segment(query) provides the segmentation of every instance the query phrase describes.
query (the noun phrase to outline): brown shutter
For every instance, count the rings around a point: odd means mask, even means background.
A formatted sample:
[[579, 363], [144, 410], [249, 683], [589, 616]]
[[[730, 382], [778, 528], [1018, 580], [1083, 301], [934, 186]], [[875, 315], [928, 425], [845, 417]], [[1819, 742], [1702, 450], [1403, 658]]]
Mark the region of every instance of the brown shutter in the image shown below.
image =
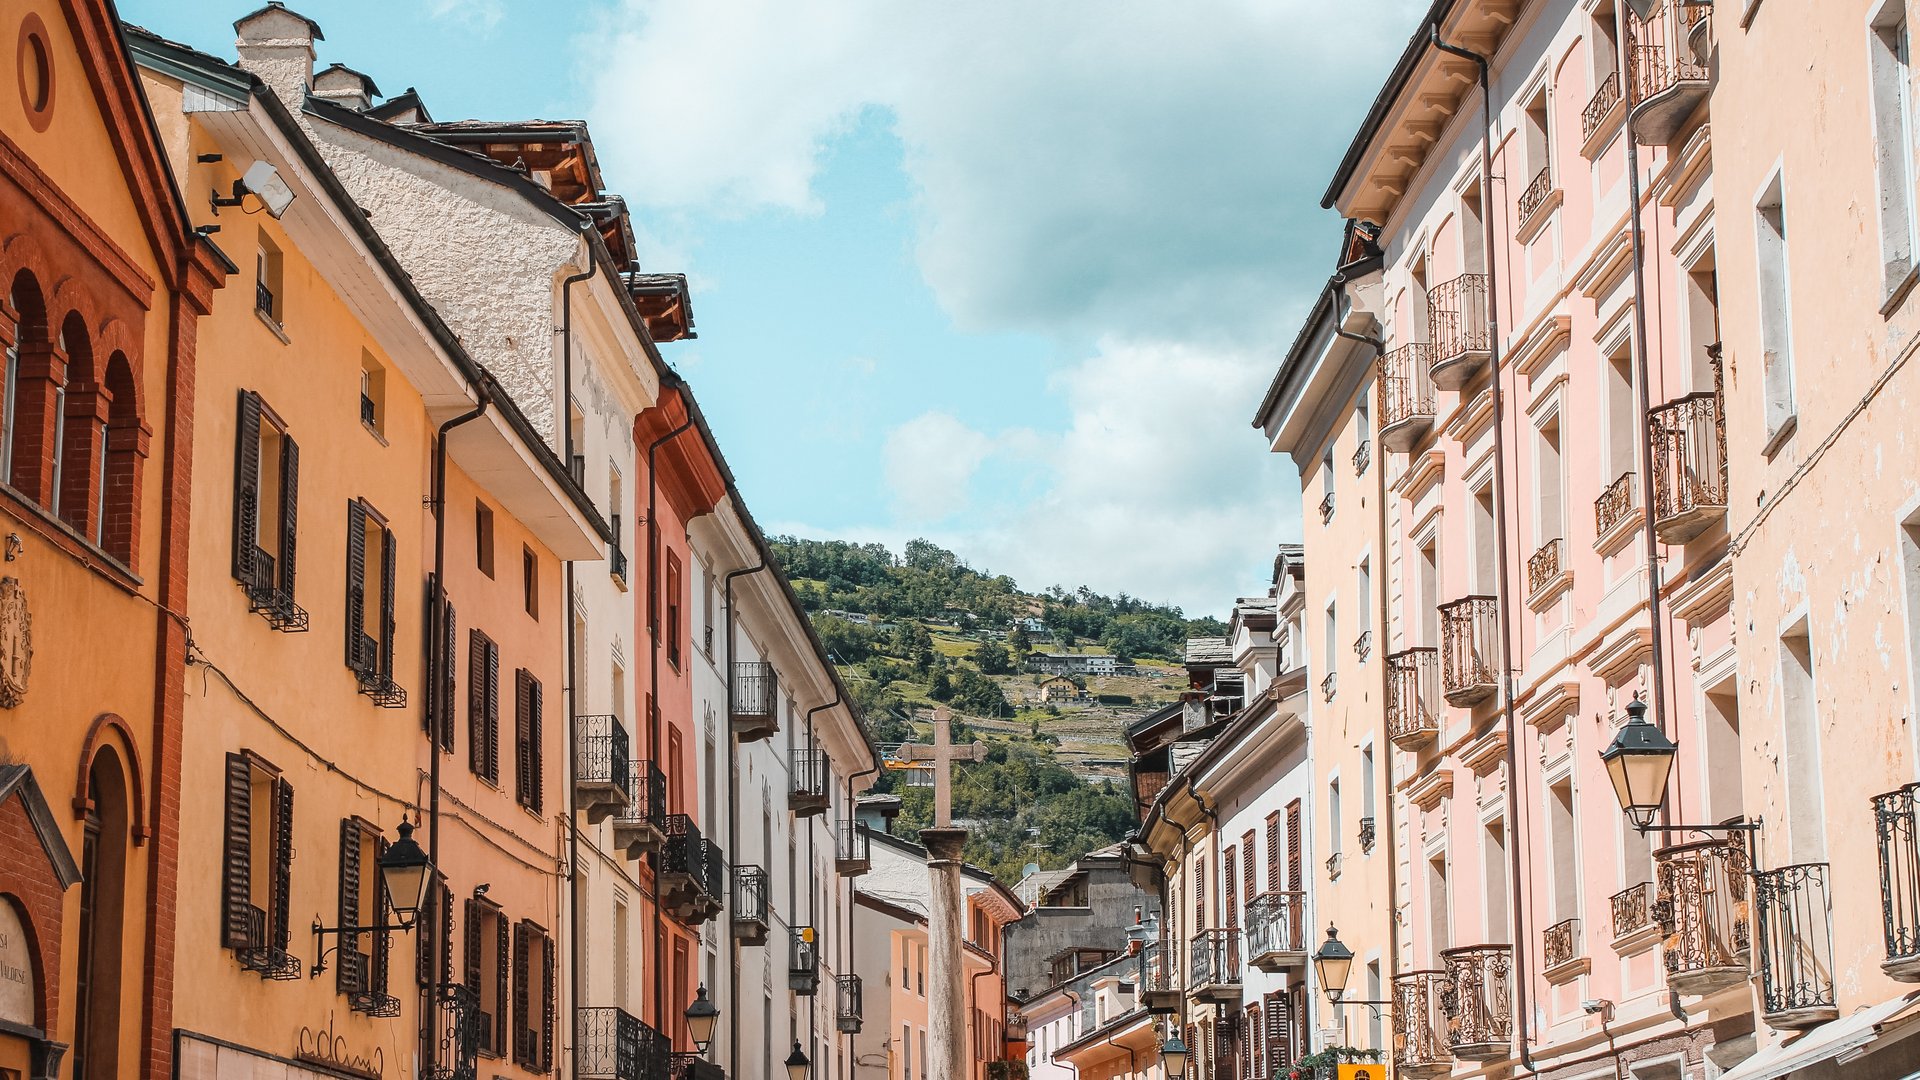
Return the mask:
[[1259, 895], [1258, 882], [1258, 846], [1255, 832], [1249, 830], [1244, 833], [1241, 844], [1242, 850], [1244, 884], [1243, 893], [1245, 901], [1250, 902]]
[[380, 650], [380, 674], [384, 678], [391, 681], [394, 676], [394, 656], [396, 633], [395, 602], [396, 578], [396, 555], [397, 547], [392, 531], [383, 527], [380, 533], [382, 552], [381, 576], [382, 586], [381, 633]]
[[347, 518], [346, 597], [346, 663], [357, 672], [365, 671], [374, 658], [362, 656], [362, 627], [364, 623], [366, 568], [365, 531], [366, 509], [358, 500], [349, 500]]
[[442, 878], [437, 891], [440, 916], [440, 944], [438, 970], [439, 983], [452, 984], [453, 935], [454, 928], [452, 891]]
[[442, 927], [446, 917], [441, 895], [441, 887], [437, 880], [430, 886], [416, 921], [416, 984], [424, 989], [433, 986], [438, 950], [446, 939]]
[[531, 777], [532, 793], [530, 808], [537, 813], [542, 812], [544, 799], [544, 749], [542, 732], [544, 705], [542, 684], [536, 679], [530, 681], [529, 706], [529, 740], [533, 764]]
[[488, 700], [486, 679], [489, 667], [487, 660], [488, 639], [480, 630], [474, 629], [469, 631], [469, 692], [468, 696], [469, 742], [469, 765], [472, 772], [483, 777], [488, 776], [489, 740], [487, 728], [487, 704]]
[[539, 1070], [545, 1072], [553, 1068], [553, 1051], [557, 1011], [557, 978], [555, 950], [552, 938], [543, 933], [541, 937], [544, 992], [543, 1028], [541, 1036]]
[[1222, 865], [1222, 890], [1224, 906], [1224, 926], [1232, 928], [1239, 926], [1238, 907], [1238, 894], [1239, 884], [1237, 847], [1229, 845], [1223, 850]]
[[1281, 835], [1280, 814], [1276, 812], [1267, 816], [1265, 824], [1266, 838], [1266, 860], [1268, 889], [1272, 891], [1280, 891], [1285, 887], [1281, 873]]
[[1287, 803], [1286, 813], [1287, 875], [1288, 888], [1295, 891], [1302, 889], [1302, 803], [1297, 799]]
[[[384, 995], [388, 988], [388, 972], [391, 948], [390, 933], [383, 931], [371, 933], [371, 964], [364, 989], [376, 995]], [[384, 888], [378, 877], [378, 860], [386, 854], [388, 843], [383, 836], [376, 841], [376, 868], [374, 878], [369, 884], [377, 896]], [[373, 921], [377, 924], [384, 924], [383, 904], [377, 897], [375, 905], [376, 917]]]
[[259, 459], [261, 404], [259, 395], [242, 389], [239, 393], [234, 487], [233, 549], [232, 575], [245, 585], [252, 581], [257, 538], [260, 465]]
[[1247, 1005], [1247, 1029], [1245, 1042], [1249, 1066], [1248, 1076], [1254, 1080], [1266, 1075], [1263, 1065], [1264, 1035], [1261, 1007], [1258, 1003]]
[[278, 568], [279, 588], [285, 600], [291, 603], [295, 592], [299, 455], [298, 446], [292, 438], [282, 434], [281, 481], [281, 508], [280, 551]]
[[498, 1013], [494, 1018], [494, 1052], [502, 1056], [508, 1053], [510, 1043], [508, 1017], [508, 1005], [510, 998], [511, 953], [510, 948], [510, 929], [504, 913], [495, 908], [494, 917], [496, 929], [496, 998]]
[[1276, 991], [1266, 995], [1266, 1050], [1267, 1064], [1270, 1074], [1278, 1076], [1285, 1070], [1290, 1070], [1293, 1062], [1290, 1039], [1291, 1017], [1285, 992]]
[[530, 1042], [532, 1017], [531, 1012], [530, 959], [527, 954], [530, 937], [530, 924], [524, 919], [514, 925], [512, 937], [512, 1005], [513, 1061], [530, 1067], [533, 1063], [533, 1048]]
[[227, 948], [247, 948], [258, 944], [250, 940], [248, 930], [248, 913], [251, 892], [251, 766], [245, 755], [229, 753], [226, 757], [226, 778], [223, 868], [222, 943]]
[[1195, 857], [1193, 873], [1194, 923], [1192, 930], [1197, 933], [1206, 927], [1206, 861], [1204, 855]]
[[522, 805], [531, 806], [533, 797], [531, 747], [531, 692], [532, 678], [525, 669], [516, 669], [515, 735], [516, 757], [516, 799]]
[[272, 946], [284, 952], [291, 947], [290, 902], [293, 847], [292, 819], [293, 805], [293, 788], [285, 778], [277, 778], [274, 785], [275, 801], [271, 922], [270, 939]]
[[[345, 927], [358, 926], [360, 875], [359, 827], [351, 818], [343, 820], [341, 825], [338, 879], [339, 925]], [[336, 981], [339, 992], [351, 994], [363, 989], [358, 958], [358, 934], [342, 933], [340, 937], [340, 962], [336, 964]]]
[[481, 992], [482, 962], [482, 905], [476, 900], [469, 898], [464, 901], [463, 909], [465, 946], [463, 982], [477, 997]]
[[[442, 704], [440, 715], [440, 747], [443, 752], [452, 753], [455, 742], [455, 723], [457, 688], [457, 658], [458, 646], [456, 609], [449, 601], [443, 604], [444, 625], [441, 636], [441, 664], [439, 694]], [[470, 727], [473, 720], [469, 717]]]
[[486, 648], [485, 671], [486, 709], [486, 767], [484, 775], [489, 782], [498, 784], [500, 780], [499, 749], [500, 744], [499, 703], [499, 652], [497, 644], [488, 639]]

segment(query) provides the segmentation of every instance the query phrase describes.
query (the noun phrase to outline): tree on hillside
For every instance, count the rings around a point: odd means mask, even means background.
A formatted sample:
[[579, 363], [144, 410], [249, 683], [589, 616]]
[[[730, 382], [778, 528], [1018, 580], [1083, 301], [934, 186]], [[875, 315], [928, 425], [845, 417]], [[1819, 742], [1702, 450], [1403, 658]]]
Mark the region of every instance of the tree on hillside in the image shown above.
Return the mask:
[[952, 679], [945, 667], [938, 667], [933, 671], [928, 695], [936, 701], [951, 701], [954, 696], [954, 688]]
[[1003, 691], [998, 683], [971, 668], [961, 668], [954, 682], [952, 702], [966, 712], [991, 717], [1000, 717], [1008, 711], [1008, 705]]
[[1009, 673], [1012, 669], [1010, 653], [1006, 647], [993, 640], [985, 640], [975, 649], [973, 658], [976, 664], [983, 673], [991, 675]]

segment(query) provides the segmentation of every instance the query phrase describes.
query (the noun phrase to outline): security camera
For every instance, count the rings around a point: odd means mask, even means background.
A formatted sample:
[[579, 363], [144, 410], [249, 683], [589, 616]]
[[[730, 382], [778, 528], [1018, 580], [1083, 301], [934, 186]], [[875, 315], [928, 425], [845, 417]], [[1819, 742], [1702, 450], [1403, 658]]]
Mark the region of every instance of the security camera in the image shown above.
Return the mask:
[[1607, 1018], [1611, 1016], [1613, 1008], [1613, 1001], [1606, 999], [1584, 999], [1581, 1003], [1582, 1010], [1590, 1015], [1600, 1014]]
[[247, 170], [241, 179], [234, 182], [230, 196], [222, 198], [215, 190], [210, 201], [217, 214], [219, 208], [240, 206], [249, 192], [258, 197], [269, 214], [276, 219], [280, 218], [295, 199], [295, 194], [279, 175], [276, 166], [262, 160], [256, 160]]

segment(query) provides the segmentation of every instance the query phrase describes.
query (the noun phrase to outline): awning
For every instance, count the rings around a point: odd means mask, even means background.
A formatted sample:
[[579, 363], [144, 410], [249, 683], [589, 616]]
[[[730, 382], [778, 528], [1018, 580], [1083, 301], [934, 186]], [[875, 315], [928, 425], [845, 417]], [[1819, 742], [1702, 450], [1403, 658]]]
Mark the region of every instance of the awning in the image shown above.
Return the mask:
[[1829, 1022], [1786, 1042], [1762, 1050], [1721, 1076], [1719, 1080], [1775, 1080], [1802, 1068], [1828, 1061], [1864, 1047], [1879, 1037], [1882, 1027], [1898, 1013], [1920, 1004], [1920, 990], [1861, 1009], [1846, 1017]]

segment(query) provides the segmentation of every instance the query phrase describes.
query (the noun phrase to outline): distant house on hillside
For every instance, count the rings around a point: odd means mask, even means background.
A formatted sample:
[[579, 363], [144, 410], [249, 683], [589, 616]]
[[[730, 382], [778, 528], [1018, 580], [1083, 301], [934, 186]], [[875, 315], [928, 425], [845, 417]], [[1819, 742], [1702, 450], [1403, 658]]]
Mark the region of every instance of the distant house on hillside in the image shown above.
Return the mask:
[[1121, 666], [1114, 656], [1106, 654], [1082, 654], [1037, 653], [1028, 655], [1025, 669], [1031, 673], [1053, 675], [1108, 676], [1119, 674]]
[[1034, 700], [1040, 704], [1088, 704], [1094, 701], [1093, 695], [1064, 675], [1056, 675], [1041, 683]]
[[837, 618], [856, 625], [869, 625], [870, 617], [864, 613], [835, 609], [827, 609], [821, 613], [830, 617]]
[[1023, 630], [1031, 641], [1052, 641], [1052, 636], [1045, 623], [1041, 618], [1030, 616], [1012, 619], [1010, 628], [1017, 627]]

